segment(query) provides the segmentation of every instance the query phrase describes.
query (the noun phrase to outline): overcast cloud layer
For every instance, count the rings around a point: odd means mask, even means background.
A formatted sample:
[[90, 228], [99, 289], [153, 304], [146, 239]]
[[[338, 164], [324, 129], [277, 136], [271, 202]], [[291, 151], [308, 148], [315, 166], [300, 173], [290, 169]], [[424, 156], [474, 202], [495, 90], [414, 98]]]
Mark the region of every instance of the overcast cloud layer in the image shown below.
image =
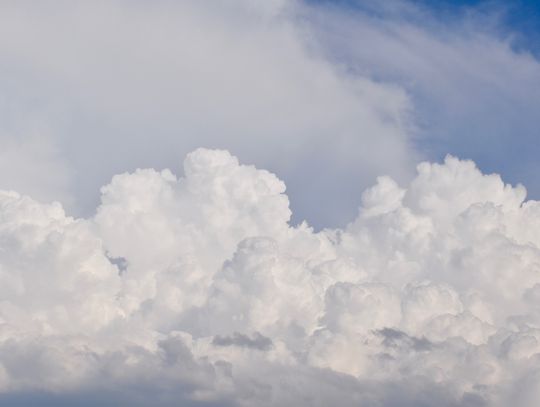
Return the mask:
[[291, 213], [283, 182], [269, 172], [242, 165], [226, 151], [198, 149], [184, 160], [185, 177], [151, 169], [117, 175], [104, 188], [96, 216], [88, 219], [67, 217], [60, 204], [43, 204], [14, 192], [0, 192], [0, 319], [0, 402], [7, 404], [72, 405], [83, 401], [93, 405], [124, 405], [354, 406], [536, 406], [540, 391], [540, 202], [525, 200], [525, 188], [505, 185], [497, 175], [483, 175], [472, 162], [448, 156], [442, 164], [421, 163], [411, 184], [400, 186], [387, 176], [363, 193], [359, 216], [345, 228], [317, 232], [304, 224], [294, 227], [288, 223]]

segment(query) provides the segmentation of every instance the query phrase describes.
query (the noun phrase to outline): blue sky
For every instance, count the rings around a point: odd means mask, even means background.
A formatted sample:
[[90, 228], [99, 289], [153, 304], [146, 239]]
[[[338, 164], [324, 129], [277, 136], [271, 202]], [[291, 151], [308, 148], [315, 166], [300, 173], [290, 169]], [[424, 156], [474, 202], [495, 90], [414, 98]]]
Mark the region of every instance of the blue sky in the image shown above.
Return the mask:
[[[415, 76], [413, 71], [406, 72], [397, 62], [392, 68], [388, 68], [388, 60], [382, 65], [374, 66], [370, 73], [381, 80], [390, 80], [405, 86], [414, 103], [416, 122], [419, 126], [415, 142], [418, 148], [434, 159], [440, 159], [447, 153], [474, 160], [484, 171], [501, 173], [506, 181], [513, 183], [524, 183], [527, 187], [531, 198], [540, 198], [540, 182], [536, 175], [540, 170], [537, 161], [540, 151], [540, 121], [536, 112], [538, 97], [537, 77], [528, 85], [520, 88], [524, 75], [509, 67], [507, 73], [492, 74], [499, 68], [496, 63], [488, 62], [484, 65], [474, 67], [476, 55], [470, 55], [473, 59], [469, 61], [464, 57], [460, 62], [461, 68], [470, 62], [470, 66], [461, 78], [452, 78], [451, 69], [441, 74], [439, 83], [446, 80], [453, 82], [452, 88], [461, 94], [461, 99], [452, 101], [442, 93], [435, 94], [433, 88], [439, 86], [435, 82], [419, 84], [423, 79]], [[344, 13], [360, 16], [371, 15], [381, 26], [393, 20], [395, 25], [406, 25], [424, 30], [434, 37], [442, 36], [441, 44], [445, 45], [459, 37], [464, 42], [474, 43], [480, 35], [487, 42], [503, 44], [507, 49], [507, 61], [525, 59], [536, 61], [539, 55], [540, 21], [540, 3], [533, 1], [514, 1], [510, 2], [488, 1], [427, 1], [374, 3], [358, 1], [322, 1], [314, 0], [309, 3], [340, 9]], [[339, 46], [351, 42], [344, 39], [331, 44], [336, 53], [344, 55]], [[353, 51], [343, 58], [344, 64], [356, 65]], [[412, 54], [418, 55], [422, 52], [409, 43]], [[371, 62], [362, 57], [358, 67]], [[501, 90], [501, 82], [506, 82], [507, 90]], [[363, 24], [363, 20], [359, 16], [358, 25]], [[463, 87], [463, 80], [471, 81]], [[465, 103], [466, 107], [460, 107], [460, 103]], [[499, 81], [496, 86], [491, 80]]]
[[[433, 9], [442, 20], [459, 17], [468, 11], [474, 9], [487, 15], [492, 14], [499, 14], [501, 34], [504, 35], [510, 33], [516, 36], [514, 44], [516, 48], [534, 53], [537, 55], [540, 50], [538, 43], [540, 32], [540, 2], [533, 0], [514, 0], [510, 1], [476, 0], [472, 1], [466, 0], [458, 0], [454, 1], [446, 0], [437, 1], [421, 0], [416, 0], [415, 3]], [[349, 7], [354, 2], [343, 2], [348, 3]]]

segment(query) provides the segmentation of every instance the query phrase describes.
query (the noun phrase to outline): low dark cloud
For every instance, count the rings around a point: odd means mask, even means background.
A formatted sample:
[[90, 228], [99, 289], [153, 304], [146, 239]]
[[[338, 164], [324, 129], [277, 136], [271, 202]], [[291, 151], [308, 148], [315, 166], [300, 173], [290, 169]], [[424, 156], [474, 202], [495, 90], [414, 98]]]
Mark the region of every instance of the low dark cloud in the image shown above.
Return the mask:
[[408, 335], [404, 332], [396, 329], [390, 328], [383, 328], [383, 329], [375, 331], [375, 333], [383, 338], [382, 342], [384, 346], [391, 347], [400, 347], [404, 346], [409, 348], [415, 351], [429, 351], [433, 347], [433, 343], [424, 337], [420, 338]]
[[273, 344], [271, 339], [262, 335], [258, 332], [256, 332], [251, 336], [241, 333], [235, 332], [230, 336], [215, 336], [212, 341], [212, 344], [219, 346], [234, 346], [244, 348], [254, 349], [263, 351], [267, 351], [272, 348]]

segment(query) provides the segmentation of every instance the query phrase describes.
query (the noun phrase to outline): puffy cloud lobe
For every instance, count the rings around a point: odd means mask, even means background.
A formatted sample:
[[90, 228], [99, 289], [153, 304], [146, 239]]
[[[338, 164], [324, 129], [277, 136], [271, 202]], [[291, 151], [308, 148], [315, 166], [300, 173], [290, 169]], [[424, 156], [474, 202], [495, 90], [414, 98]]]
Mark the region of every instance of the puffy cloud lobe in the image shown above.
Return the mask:
[[11, 191], [0, 192], [0, 400], [14, 404], [34, 399], [59, 405], [100, 393], [100, 405], [225, 405], [258, 406], [335, 404], [377, 406], [408, 405], [476, 406], [480, 405], [532, 407], [537, 399], [540, 373], [540, 269], [539, 202], [525, 200], [525, 188], [505, 185], [497, 175], [483, 175], [472, 162], [449, 157], [441, 164], [420, 163], [417, 177], [405, 188], [386, 176], [364, 193], [358, 217], [345, 228], [315, 232], [306, 224], [292, 226], [284, 184], [269, 172], [242, 165], [226, 151], [198, 149], [186, 157], [183, 177], [150, 169], [118, 175], [102, 190], [102, 201], [93, 219], [74, 219], [66, 215], [59, 204], [43, 204]]
[[[66, 334], [83, 330], [92, 332], [110, 322], [121, 310], [116, 306], [115, 296], [122, 285], [115, 267], [110, 263], [105, 255], [100, 238], [94, 234], [92, 222], [85, 220], [77, 220], [67, 217], [59, 204], [43, 205], [16, 193], [3, 191], [0, 195], [0, 215], [1, 263], [0, 274], [2, 281], [2, 326], [4, 330], [33, 327], [46, 334]], [[73, 324], [73, 318], [78, 322]]]

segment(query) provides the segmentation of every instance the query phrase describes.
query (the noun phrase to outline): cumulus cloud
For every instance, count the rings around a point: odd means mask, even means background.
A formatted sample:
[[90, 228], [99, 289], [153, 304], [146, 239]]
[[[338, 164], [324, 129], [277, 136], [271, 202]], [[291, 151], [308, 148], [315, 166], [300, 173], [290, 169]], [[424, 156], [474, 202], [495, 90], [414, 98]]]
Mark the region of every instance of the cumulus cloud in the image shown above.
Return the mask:
[[117, 175], [101, 191], [103, 197], [94, 217], [70, 218], [58, 203], [45, 204], [15, 192], [0, 192], [0, 401], [9, 405], [90, 403], [104, 405], [223, 405], [254, 406], [311, 405], [414, 406], [501, 406], [533, 407], [538, 399], [540, 384], [540, 203], [525, 199], [525, 188], [506, 185], [498, 175], [483, 175], [472, 162], [448, 156], [442, 164], [421, 163], [413, 180], [405, 185], [383, 176], [363, 194], [358, 216], [344, 228], [315, 231], [305, 223], [293, 227], [284, 183], [268, 171], [242, 164], [226, 151], [198, 149], [185, 158], [183, 177], [166, 170], [145, 169]]
[[[506, 185], [497, 174], [484, 175], [473, 162], [448, 156], [442, 162], [414, 165], [424, 154], [434, 157], [449, 150], [478, 158], [481, 168], [492, 168], [495, 160], [513, 181], [534, 168], [530, 137], [536, 130], [540, 65], [534, 56], [515, 49], [500, 27], [474, 12], [444, 23], [428, 10], [403, 0], [374, 5], [360, 0], [344, 12], [326, 2], [219, 0], [208, 2], [21, 2], [0, 4], [0, 405], [311, 406], [536, 406], [540, 391], [540, 203], [526, 199], [525, 187]], [[182, 156], [199, 146], [232, 150], [199, 149], [188, 154], [180, 171], [167, 170]], [[507, 161], [514, 153], [524, 159]]]

